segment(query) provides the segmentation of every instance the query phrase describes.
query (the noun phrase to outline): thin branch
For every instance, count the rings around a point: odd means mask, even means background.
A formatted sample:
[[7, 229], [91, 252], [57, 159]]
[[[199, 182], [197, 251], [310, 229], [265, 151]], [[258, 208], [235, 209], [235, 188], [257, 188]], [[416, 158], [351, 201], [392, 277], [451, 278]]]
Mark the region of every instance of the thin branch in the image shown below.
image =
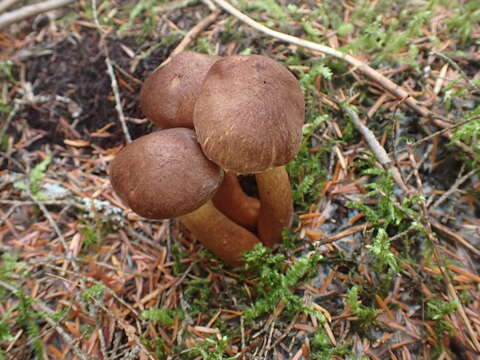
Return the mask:
[[0, 15], [0, 29], [5, 27], [16, 22], [39, 14], [59, 8], [67, 5], [71, 3], [75, 2], [75, 0], [49, 0], [43, 2], [23, 7], [19, 9], [9, 12]]
[[356, 112], [347, 106], [339, 104], [344, 112], [345, 112], [349, 115], [352, 122], [355, 127], [362, 135], [377, 159], [384, 167], [391, 169], [393, 178], [398, 185], [407, 193], [409, 192], [408, 188], [405, 183], [398, 168], [394, 166], [386, 151], [380, 144], [371, 130], [362, 123], [359, 118]]
[[[451, 135], [445, 133], [451, 133], [451, 130], [462, 126], [467, 124], [480, 118], [480, 116], [475, 116], [462, 121], [457, 123], [453, 125], [446, 127], [444, 127], [440, 130], [417, 141], [413, 143], [409, 144], [409, 146], [413, 148], [419, 145], [428, 141], [437, 136], [446, 134], [447, 137], [450, 137]], [[397, 150], [397, 153], [402, 152], [407, 150], [407, 147], [404, 148], [400, 150]]]
[[285, 41], [289, 43], [303, 47], [326, 54], [345, 61], [354, 67], [354, 70], [358, 70], [365, 76], [379, 84], [385, 89], [399, 99], [404, 99], [405, 103], [422, 116], [427, 117], [431, 117], [431, 112], [424, 107], [420, 106], [414, 98], [404, 89], [366, 64], [352, 56], [341, 52], [332, 48], [273, 30], [255, 21], [235, 8], [224, 0], [210, 0], [212, 1], [243, 22], [257, 30], [275, 38]]
[[465, 239], [458, 233], [451, 230], [446, 226], [430, 218], [430, 222], [432, 226], [434, 231], [456, 242], [465, 248], [469, 250], [478, 256], [480, 256], [480, 250], [473, 246], [470, 242]]
[[[105, 44], [105, 60], [107, 67], [107, 72], [111, 80], [111, 85], [114, 96], [115, 102], [115, 108], [117, 112], [125, 138], [127, 143], [131, 143], [132, 141], [126, 122], [125, 117], [121, 103], [120, 93], [117, 80], [114, 71], [111, 60], [110, 60], [107, 46]], [[92, 12], [94, 20], [99, 32], [103, 32], [100, 24], [98, 19], [97, 10], [96, 0], [92, 0]]]
[[[419, 202], [421, 213], [421, 220], [425, 227], [427, 236], [432, 244], [434, 257], [444, 280], [450, 299], [458, 303], [457, 311], [464, 323], [466, 328], [466, 333], [468, 333], [474, 349], [480, 352], [480, 344], [477, 338], [477, 333], [473, 328], [466, 314], [463, 302], [459, 297], [453, 285], [444, 260], [439, 253], [438, 246], [439, 242], [433, 231], [434, 227], [438, 228], [439, 224], [432, 220], [428, 212], [425, 201], [421, 199]], [[419, 166], [415, 159], [412, 149], [409, 147], [409, 157], [413, 166], [413, 170], [417, 184], [417, 190], [419, 195], [424, 195], [423, 184], [418, 170]], [[478, 255], [478, 250], [474, 248], [466, 241], [460, 243], [472, 250]]]
[[108, 53], [107, 49], [105, 60], [107, 67], [107, 71], [109, 76], [111, 80], [111, 85], [114, 95], [116, 105], [115, 106], [116, 111], [117, 111], [124, 135], [127, 143], [131, 143], [132, 141], [126, 122], [121, 102], [118, 84]]
[[0, 12], [2, 12], [9, 8], [12, 5], [19, 0], [3, 0], [1, 1], [0, 2]]
[[213, 11], [217, 9], [217, 8], [214, 3], [210, 0], [202, 0], [202, 2], [211, 10], [209, 11]]
[[201, 32], [216, 20], [220, 14], [220, 10], [215, 10], [209, 15], [201, 21], [194, 26], [184, 37], [177, 47], [176, 47], [170, 55], [173, 56], [185, 50], [185, 49], [199, 34]]
[[10, 216], [16, 208], [19, 205], [13, 204], [9, 209], [0, 219], [0, 226], [4, 225], [3, 224]]
[[460, 186], [467, 180], [471, 178], [475, 173], [479, 171], [479, 169], [477, 168], [472, 170], [462, 177], [456, 180], [452, 187], [441, 196], [434, 204], [430, 206], [431, 203], [427, 202], [427, 207], [434, 209], [438, 207], [453, 193], [457, 191], [458, 191], [459, 187]]
[[[72, 349], [75, 354], [82, 360], [89, 360], [91, 357], [83, 352], [75, 343], [77, 342], [56, 322], [48, 316], [56, 313], [37, 298], [34, 298], [34, 301], [32, 302], [32, 306], [36, 311], [48, 314], [42, 317], [48, 322], [50, 326], [56, 330], [57, 332]], [[17, 293], [17, 289], [13, 286], [5, 282], [0, 280], [0, 286], [6, 289], [15, 294]]]
[[143, 343], [140, 337], [136, 333], [135, 328], [123, 319], [119, 319], [113, 312], [102, 303], [97, 300], [98, 299], [93, 298], [93, 300], [97, 306], [110, 316], [110, 318], [115, 320], [120, 327], [124, 330], [125, 334], [129, 339], [130, 342], [135, 341], [137, 348], [138, 346], [150, 360], [156, 360], [156, 357], [152, 353]]
[[220, 10], [216, 9], [208, 16], [198, 23], [191, 29], [188, 32], [166, 60], [157, 67], [159, 68], [165, 65], [170, 61], [172, 57], [185, 50], [187, 47], [199, 34], [201, 32], [216, 20], [220, 14]]
[[471, 80], [468, 76], [456, 62], [452, 59], [446, 55], [440, 52], [433, 50], [430, 52], [435, 55], [440, 57], [446, 61], [457, 70], [469, 85], [478, 91], [480, 91], [480, 86], [478, 86], [475, 82]]
[[83, 352], [80, 347], [75, 344], [77, 342], [71, 337], [67, 331], [48, 316], [56, 313], [47, 306], [35, 299], [35, 302], [31, 305], [38, 311], [43, 312], [49, 314], [43, 317], [50, 326], [55, 329], [55, 330], [72, 349], [76, 356], [77, 356], [82, 360], [87, 360], [92, 358]]
[[[97, 285], [100, 284], [104, 285], [102, 282], [95, 279], [91, 277], [84, 275], [78, 271], [74, 272], [75, 271], [65, 270], [57, 266], [50, 264], [45, 264], [46, 267], [53, 269], [57, 271], [66, 273], [77, 277], [82, 280], [86, 281], [90, 281]], [[141, 316], [135, 309], [124, 300], [116, 294], [113, 290], [106, 286], [105, 291], [114, 298], [120, 303], [124, 306], [129, 309], [129, 311], [137, 317]], [[55, 276], [55, 274], [47, 274], [51, 276]], [[60, 278], [62, 276], [56, 276]]]
[[39, 202], [29, 190], [28, 193], [34, 204], [38, 206], [48, 221], [64, 247], [66, 254], [66, 259], [70, 261], [74, 267], [75, 271], [79, 271], [78, 265], [72, 255], [66, 240], [56, 222], [53, 218], [48, 210], [43, 203]]

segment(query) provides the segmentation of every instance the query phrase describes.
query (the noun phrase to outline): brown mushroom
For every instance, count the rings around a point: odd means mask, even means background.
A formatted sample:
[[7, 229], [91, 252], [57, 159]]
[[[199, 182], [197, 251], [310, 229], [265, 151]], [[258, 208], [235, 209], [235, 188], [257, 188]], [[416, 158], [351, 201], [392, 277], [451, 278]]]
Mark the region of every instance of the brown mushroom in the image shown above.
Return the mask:
[[138, 214], [147, 218], [158, 219], [177, 217], [206, 248], [230, 265], [238, 265], [242, 262], [241, 253], [253, 248], [258, 241], [256, 236], [244, 228], [236, 224], [218, 211], [212, 204], [210, 199], [221, 184], [223, 177], [223, 171], [204, 156], [196, 140], [195, 134], [191, 129], [181, 128], [174, 128], [155, 132], [137, 139], [121, 150], [112, 162], [109, 174], [113, 188], [120, 198]]
[[220, 57], [207, 55], [189, 51], [184, 51], [172, 57], [168, 63], [161, 67], [156, 69], [145, 81], [141, 89], [140, 98], [140, 106], [145, 116], [153, 123], [162, 128], [182, 127], [193, 128], [193, 111], [195, 102], [202, 85], [205, 76], [210, 68]]
[[280, 241], [282, 228], [290, 226], [293, 209], [292, 198], [289, 180], [284, 165], [293, 159], [300, 147], [304, 117], [304, 98], [297, 79], [283, 66], [267, 57], [256, 55], [246, 56], [236, 55], [219, 59], [209, 70], [195, 105], [194, 114], [194, 124], [201, 147], [208, 158], [226, 170], [242, 174], [255, 173], [261, 205], [258, 226], [259, 239], [268, 246]]
[[[141, 88], [140, 103], [142, 110], [147, 118], [158, 126], [165, 129], [177, 127], [184, 127], [193, 128], [193, 108], [205, 77], [210, 67], [221, 57], [211, 56], [190, 51], [186, 51], [173, 56], [169, 63], [155, 70], [146, 80]], [[213, 198], [214, 205], [229, 218], [239, 224], [252, 230], [256, 228], [260, 205], [259, 200], [248, 196], [242, 191], [235, 174], [227, 174], [223, 183]]]

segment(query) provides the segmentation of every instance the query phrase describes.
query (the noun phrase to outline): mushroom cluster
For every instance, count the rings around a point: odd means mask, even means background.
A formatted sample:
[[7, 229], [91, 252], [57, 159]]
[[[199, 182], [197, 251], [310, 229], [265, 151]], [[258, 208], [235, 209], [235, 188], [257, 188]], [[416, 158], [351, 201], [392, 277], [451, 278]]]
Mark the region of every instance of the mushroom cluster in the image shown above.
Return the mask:
[[[143, 84], [140, 96], [140, 105], [146, 117], [161, 129], [134, 141], [121, 150], [110, 165], [110, 176], [113, 189], [132, 210], [142, 216], [153, 219], [177, 218], [204, 246], [228, 264], [237, 265], [242, 263], [241, 253], [251, 249], [260, 241], [269, 247], [280, 241], [282, 229], [290, 225], [293, 211], [291, 188], [285, 166], [295, 156], [299, 149], [304, 118], [304, 100], [298, 81], [286, 68], [271, 59], [258, 55], [217, 57], [186, 51], [171, 58], [170, 62], [154, 71]], [[238, 174], [254, 174], [260, 199], [246, 196], [237, 178]]]

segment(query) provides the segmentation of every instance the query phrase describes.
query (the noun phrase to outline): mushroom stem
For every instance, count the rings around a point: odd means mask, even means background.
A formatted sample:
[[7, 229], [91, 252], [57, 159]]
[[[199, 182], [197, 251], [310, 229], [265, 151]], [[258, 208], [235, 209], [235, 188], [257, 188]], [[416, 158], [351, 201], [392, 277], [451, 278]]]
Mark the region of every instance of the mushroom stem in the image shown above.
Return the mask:
[[177, 217], [193, 235], [210, 251], [220, 258], [226, 263], [233, 266], [241, 265], [243, 261], [241, 254], [246, 251], [251, 250], [260, 240], [251, 232], [232, 221], [224, 215], [213, 205], [212, 201], [209, 201], [193, 212]]
[[281, 241], [283, 228], [290, 226], [292, 221], [293, 207], [293, 203], [289, 177], [287, 172], [285, 166], [280, 166], [255, 175], [261, 204], [258, 222], [258, 234], [260, 239], [264, 245], [270, 247]]
[[245, 194], [241, 187], [236, 174], [233, 172], [226, 172], [222, 183], [212, 199], [213, 205], [230, 219], [236, 223], [251, 230], [255, 230], [257, 224], [260, 208], [260, 202], [256, 199]]

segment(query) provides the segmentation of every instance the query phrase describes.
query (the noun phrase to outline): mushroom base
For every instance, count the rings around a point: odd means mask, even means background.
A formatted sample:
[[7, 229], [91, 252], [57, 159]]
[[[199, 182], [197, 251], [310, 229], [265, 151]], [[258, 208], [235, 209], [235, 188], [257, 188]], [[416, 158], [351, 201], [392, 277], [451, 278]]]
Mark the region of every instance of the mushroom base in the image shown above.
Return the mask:
[[260, 212], [257, 226], [259, 238], [265, 246], [270, 247], [282, 240], [282, 230], [291, 225], [293, 216], [293, 202], [290, 181], [285, 166], [281, 166], [255, 175], [261, 204]]
[[212, 199], [213, 205], [230, 219], [236, 223], [253, 231], [256, 229], [260, 207], [260, 203], [258, 199], [246, 195], [242, 189], [236, 174], [232, 172], [226, 172], [222, 183]]
[[242, 253], [251, 249], [260, 241], [255, 235], [246, 229], [238, 225], [232, 221], [223, 214], [213, 205], [212, 201], [209, 201], [198, 209], [188, 214], [177, 217], [180, 221], [206, 248], [226, 263], [233, 266], [237, 266], [243, 264]]

